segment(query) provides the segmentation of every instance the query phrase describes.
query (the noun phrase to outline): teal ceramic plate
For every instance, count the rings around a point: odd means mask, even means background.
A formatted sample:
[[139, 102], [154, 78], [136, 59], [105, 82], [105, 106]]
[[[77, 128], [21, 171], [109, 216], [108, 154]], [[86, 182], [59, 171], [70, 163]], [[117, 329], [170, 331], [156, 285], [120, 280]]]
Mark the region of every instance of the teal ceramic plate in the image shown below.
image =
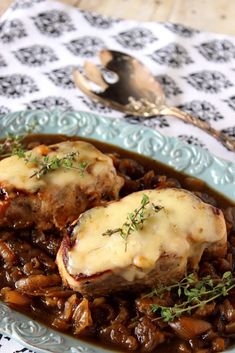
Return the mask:
[[[182, 143], [178, 139], [164, 136], [154, 130], [138, 125], [131, 125], [122, 120], [113, 119], [100, 116], [85, 112], [33, 111], [26, 111], [8, 114], [0, 119], [0, 137], [3, 137], [7, 132], [18, 133], [22, 132], [25, 125], [37, 121], [38, 123], [36, 130], [40, 133], [59, 133], [71, 135], [78, 135], [96, 139], [114, 144], [124, 148], [130, 150], [143, 154], [155, 159], [186, 173], [199, 178], [205, 181], [212, 187], [225, 195], [235, 202], [235, 164], [218, 158], [210, 154], [208, 151], [195, 146]], [[0, 331], [4, 334], [9, 335], [16, 339], [26, 346], [33, 350], [43, 353], [47, 352], [58, 353], [103, 353], [107, 351], [74, 338], [59, 333], [9, 308], [4, 304], [0, 302]], [[227, 352], [235, 353], [235, 349], [231, 349]]]

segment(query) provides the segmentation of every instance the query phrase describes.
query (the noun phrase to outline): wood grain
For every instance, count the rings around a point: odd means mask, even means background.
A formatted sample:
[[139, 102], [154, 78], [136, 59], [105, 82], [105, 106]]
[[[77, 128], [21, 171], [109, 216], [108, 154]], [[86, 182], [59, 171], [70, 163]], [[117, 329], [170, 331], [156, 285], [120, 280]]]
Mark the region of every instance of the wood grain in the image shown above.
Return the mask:
[[206, 31], [211, 31], [228, 34], [235, 35], [234, 17], [235, 13], [235, 0], [188, 0], [190, 1], [177, 0], [175, 3], [174, 8], [169, 19], [172, 22], [176, 22], [191, 26], [195, 28], [200, 29]]
[[[81, 8], [81, 9], [94, 11], [98, 13], [124, 18], [143, 20], [169, 21], [172, 22], [185, 24], [204, 31], [212, 31], [227, 34], [235, 35], [234, 17], [235, 11], [235, 0], [59, 0], [62, 2]], [[0, 16], [8, 8], [12, 0], [0, 0]]]
[[10, 5], [12, 2], [12, 0], [0, 0], [0, 14], [1, 16]]
[[126, 0], [110, 0], [106, 1], [100, 0], [81, 0], [79, 6], [82, 9], [87, 10], [91, 10], [99, 12], [106, 15], [110, 15], [118, 17], [125, 18], [143, 20], [154, 20], [165, 21], [169, 17], [175, 0], [153, 1], [155, 0], [134, 0], [130, 1]]

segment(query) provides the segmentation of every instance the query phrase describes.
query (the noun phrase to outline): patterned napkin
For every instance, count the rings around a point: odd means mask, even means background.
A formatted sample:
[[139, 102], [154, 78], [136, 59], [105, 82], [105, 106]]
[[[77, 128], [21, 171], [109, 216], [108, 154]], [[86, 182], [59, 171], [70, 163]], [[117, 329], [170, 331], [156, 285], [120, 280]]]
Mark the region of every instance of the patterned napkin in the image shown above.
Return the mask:
[[[199, 145], [210, 150], [217, 155], [235, 162], [234, 154], [228, 151], [215, 140], [195, 127], [186, 124], [172, 117], [164, 117], [145, 120], [141, 117], [137, 118], [130, 117], [93, 102], [74, 87], [71, 75], [73, 67], [81, 68], [85, 59], [91, 59], [98, 63], [96, 53], [104, 47], [124, 51], [137, 57], [145, 63], [162, 84], [169, 104], [179, 107], [203, 120], [210, 122], [213, 127], [235, 137], [235, 38], [218, 34], [201, 32], [178, 24], [129, 21], [111, 18], [79, 10], [61, 3], [48, 0], [17, 0], [0, 20], [0, 116], [13, 110], [38, 109], [87, 110], [111, 117], [119, 117], [133, 123], [140, 123], [157, 129], [168, 136], [177, 136], [186, 143]], [[0, 336], [0, 353], [31, 352], [6, 337]]]
[[[61, 3], [48, 0], [17, 0], [0, 20], [0, 115], [12, 110], [33, 109], [51, 109], [57, 107], [63, 110], [88, 110], [112, 117], [123, 117], [123, 114], [93, 102], [75, 88], [71, 75], [73, 67], [81, 68], [86, 58], [97, 62], [96, 53], [104, 47], [120, 50], [135, 56], [145, 63], [162, 84], [169, 104], [179, 107], [203, 120], [210, 122], [213, 127], [223, 131], [231, 136], [235, 136], [235, 38], [218, 34], [201, 32], [177, 24], [129, 21], [111, 18], [79, 10]], [[130, 122], [143, 124], [160, 130], [166, 135], [177, 136], [183, 141], [207, 148], [219, 156], [235, 161], [234, 155], [211, 137], [197, 128], [171, 117], [165, 117], [146, 120], [142, 118], [124, 117]]]

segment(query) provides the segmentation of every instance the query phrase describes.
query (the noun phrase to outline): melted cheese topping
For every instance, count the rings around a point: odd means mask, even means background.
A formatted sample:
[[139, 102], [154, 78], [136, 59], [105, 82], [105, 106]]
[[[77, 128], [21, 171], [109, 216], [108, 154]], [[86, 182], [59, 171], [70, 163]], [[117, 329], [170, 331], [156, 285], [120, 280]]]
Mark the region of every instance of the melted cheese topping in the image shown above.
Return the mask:
[[[216, 242], [226, 242], [226, 230], [224, 218], [222, 212], [203, 202], [193, 194], [185, 190], [179, 189], [161, 189], [159, 190], [147, 190], [131, 194], [119, 201], [110, 203], [105, 207], [99, 207], [91, 209], [80, 216], [79, 221], [73, 232], [73, 236], [76, 240], [74, 247], [68, 251], [68, 258], [67, 271], [73, 275], [81, 274], [90, 275], [108, 270], [114, 271], [129, 281], [143, 277], [155, 267], [156, 262], [163, 253], [174, 254], [183, 258], [194, 259], [198, 262], [205, 248]], [[150, 203], [145, 210], [149, 215], [142, 228], [130, 234], [127, 241], [127, 247], [119, 232], [108, 236], [101, 235], [108, 229], [121, 228], [126, 220], [129, 213], [140, 207], [143, 193], [149, 197]], [[152, 204], [164, 207], [158, 213], [154, 212], [151, 206]]]
[[118, 177], [111, 158], [108, 156], [102, 153], [89, 143], [81, 141], [68, 141], [50, 146], [49, 147], [41, 145], [26, 153], [32, 159], [35, 157], [42, 159], [46, 154], [50, 160], [54, 157], [62, 158], [73, 152], [78, 153], [73, 162], [73, 167], [78, 168], [81, 162], [87, 162], [87, 169], [82, 176], [77, 169], [67, 169], [63, 167], [51, 171], [39, 179], [35, 176], [31, 176], [39, 169], [32, 163], [26, 163], [24, 159], [17, 156], [11, 156], [0, 161], [0, 184], [8, 188], [23, 190], [30, 193], [41, 191], [49, 187], [53, 186], [61, 188], [72, 183], [89, 189], [89, 186], [94, 187], [103, 178], [109, 179], [109, 182], [112, 181], [114, 190], [114, 194], [118, 192], [122, 184], [121, 178]]

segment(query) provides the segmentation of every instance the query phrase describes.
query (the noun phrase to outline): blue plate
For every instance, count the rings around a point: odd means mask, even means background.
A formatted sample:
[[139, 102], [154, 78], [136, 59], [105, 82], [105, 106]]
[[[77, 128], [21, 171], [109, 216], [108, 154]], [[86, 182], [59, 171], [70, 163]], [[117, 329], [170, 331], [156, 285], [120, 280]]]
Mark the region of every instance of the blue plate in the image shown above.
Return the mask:
[[[11, 113], [1, 118], [0, 129], [0, 137], [2, 137], [8, 132], [19, 134], [24, 130], [24, 126], [37, 121], [36, 133], [58, 133], [70, 135], [77, 135], [92, 138], [113, 144], [129, 150], [143, 154], [173, 167], [177, 170], [187, 173], [203, 180], [213, 188], [235, 201], [235, 164], [221, 159], [214, 156], [206, 150], [199, 147], [182, 143], [178, 139], [164, 136], [157, 131], [138, 125], [132, 125], [127, 123], [123, 120], [108, 118], [85, 112], [62, 112], [57, 110], [53, 111], [28, 111]], [[29, 348], [38, 352], [65, 353], [103, 353], [107, 351], [82, 341], [57, 332], [7, 307], [4, 303], [0, 303], [0, 331], [4, 334], [9, 335], [16, 339]], [[226, 352], [235, 353], [235, 349], [231, 349]]]

